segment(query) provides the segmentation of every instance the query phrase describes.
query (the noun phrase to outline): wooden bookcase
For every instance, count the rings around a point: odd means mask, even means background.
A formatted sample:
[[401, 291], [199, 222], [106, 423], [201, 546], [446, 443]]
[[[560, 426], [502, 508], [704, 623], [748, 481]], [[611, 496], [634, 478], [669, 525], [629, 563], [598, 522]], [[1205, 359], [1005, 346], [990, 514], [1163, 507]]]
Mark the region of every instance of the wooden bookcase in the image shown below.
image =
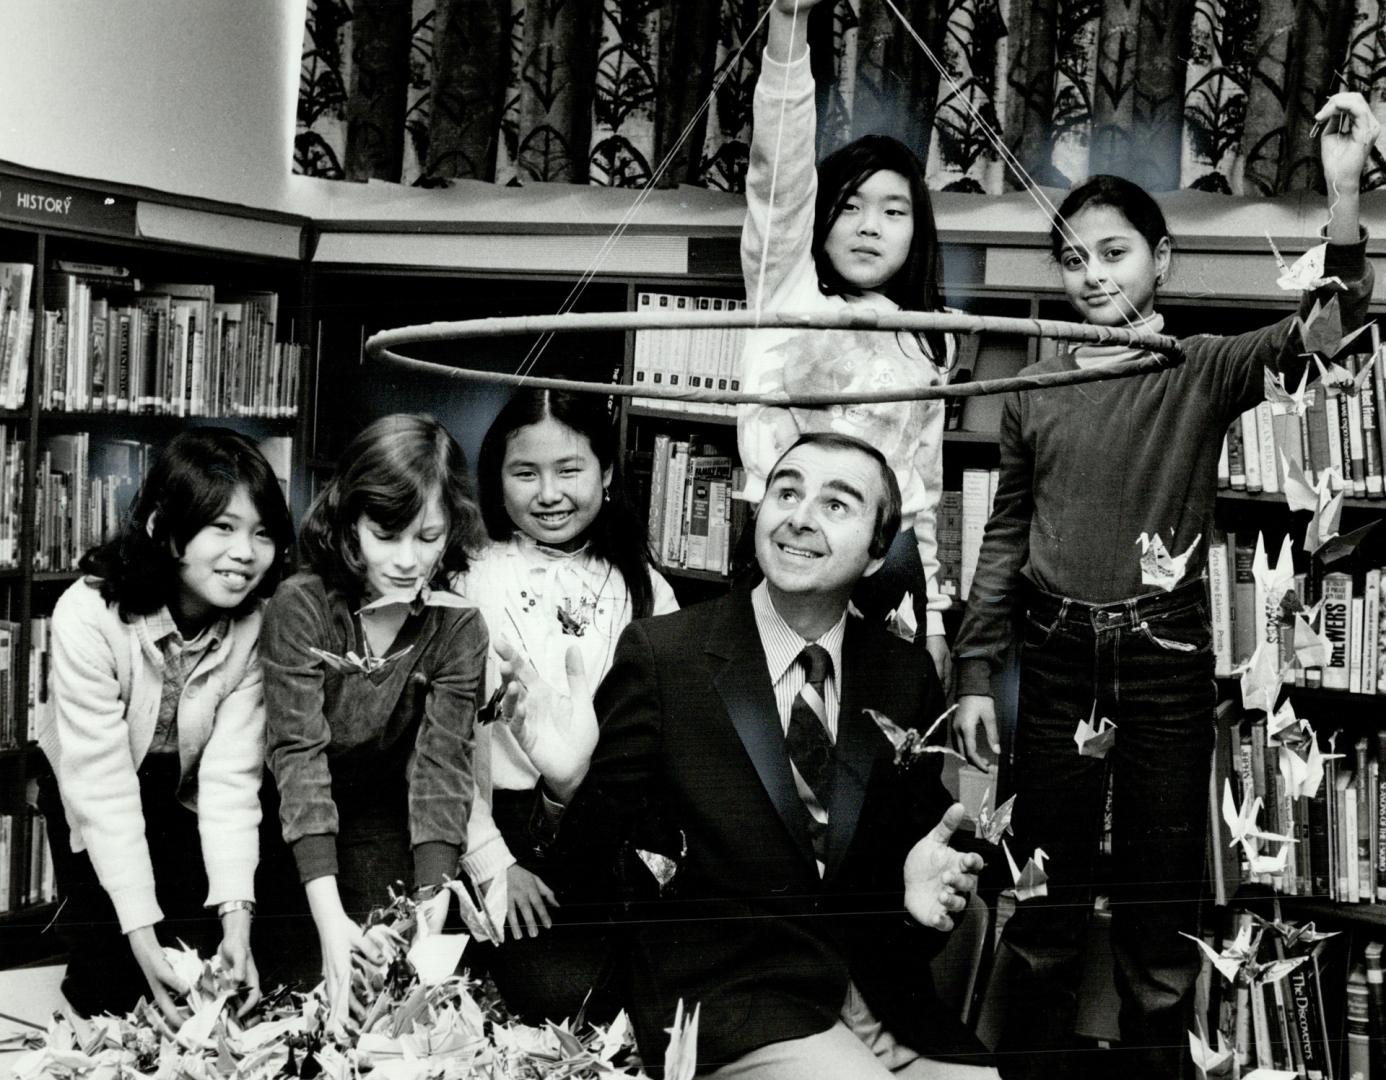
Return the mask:
[[[304, 347], [296, 416], [275, 418], [224, 414], [189, 416], [44, 408], [41, 403], [45, 306], [53, 306], [58, 267], [117, 267], [142, 282], [209, 285], [230, 295], [252, 290], [276, 292], [279, 302], [275, 339], [306, 346], [309, 324], [303, 312], [309, 289], [301, 252], [303, 219], [40, 174], [0, 165], [0, 262], [29, 264], [34, 269], [30, 303], [34, 326], [23, 405], [0, 414], [9, 438], [23, 441], [23, 482], [16, 566], [0, 569], [0, 617], [18, 624], [0, 686], [19, 740], [0, 747], [0, 813], [13, 814], [14, 835], [0, 916], [0, 955], [7, 966], [55, 953], [61, 947], [39, 933], [54, 915], [52, 903], [16, 903], [26, 892], [23, 876], [31, 864], [26, 796], [29, 781], [48, 765], [35, 745], [24, 738], [29, 725], [31, 652], [35, 618], [49, 613], [61, 592], [79, 577], [74, 567], [36, 570], [36, 479], [46, 438], [87, 432], [94, 447], [118, 438], [158, 446], [186, 426], [227, 425], [259, 441], [271, 436], [291, 437], [294, 451], [287, 482], [290, 504], [300, 513], [303, 503], [302, 433], [313, 375], [310, 351]], [[128, 283], [109, 280], [95, 288], [129, 292]]]

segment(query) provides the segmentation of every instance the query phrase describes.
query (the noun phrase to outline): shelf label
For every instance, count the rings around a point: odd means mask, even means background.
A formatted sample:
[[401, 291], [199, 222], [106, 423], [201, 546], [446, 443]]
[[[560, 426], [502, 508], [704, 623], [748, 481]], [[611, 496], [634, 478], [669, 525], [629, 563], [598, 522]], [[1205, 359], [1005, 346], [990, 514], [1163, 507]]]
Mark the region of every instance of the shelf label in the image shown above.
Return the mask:
[[128, 236], [136, 236], [136, 200], [127, 196], [110, 195], [90, 190], [0, 174], [0, 218]]

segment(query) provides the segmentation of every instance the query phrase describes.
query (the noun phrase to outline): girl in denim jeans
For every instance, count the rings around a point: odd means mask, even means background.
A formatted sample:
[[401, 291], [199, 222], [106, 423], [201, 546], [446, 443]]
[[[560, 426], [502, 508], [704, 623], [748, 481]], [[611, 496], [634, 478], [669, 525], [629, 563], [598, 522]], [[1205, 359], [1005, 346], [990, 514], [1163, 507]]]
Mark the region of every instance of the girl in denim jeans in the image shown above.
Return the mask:
[[[1000, 436], [1000, 479], [955, 652], [959, 705], [953, 728], [973, 763], [987, 767], [977, 743], [981, 727], [994, 755], [1000, 752], [990, 685], [1018, 626], [1024, 626], [1018, 726], [1014, 744], [1015, 850], [1021, 860], [1039, 846], [1048, 854], [1049, 893], [1019, 905], [1002, 938], [1017, 978], [1001, 1046], [1003, 1076], [1091, 1076], [1094, 1063], [1077, 1056], [1073, 1028], [1080, 956], [1102, 826], [1105, 769], [1112, 769], [1112, 924], [1123, 1077], [1191, 1075], [1186, 1038], [1199, 955], [1177, 931], [1195, 931], [1207, 825], [1207, 790], [1216, 696], [1204, 577], [1222, 439], [1231, 421], [1264, 397], [1264, 371], [1300, 351], [1292, 317], [1266, 328], [1232, 337], [1199, 336], [1184, 341], [1185, 361], [1177, 367], [1121, 380], [1012, 394], [1006, 401]], [[1050, 231], [1053, 251], [1070, 304], [1090, 323], [1162, 330], [1154, 299], [1169, 270], [1171, 243], [1160, 208], [1139, 186], [1116, 177], [1098, 175], [1068, 194]], [[1358, 224], [1358, 186], [1379, 127], [1360, 95], [1338, 93], [1317, 115], [1331, 122], [1320, 144], [1330, 203], [1325, 274], [1344, 283], [1304, 295], [1301, 310], [1337, 294], [1345, 331], [1360, 326], [1373, 282]], [[1028, 371], [1059, 371], [1136, 356], [1119, 345], [1063, 348]], [[1104, 761], [1076, 753], [1074, 730], [1095, 711], [1117, 724], [1116, 742]], [[1162, 576], [1149, 547], [1156, 537], [1175, 562]]]

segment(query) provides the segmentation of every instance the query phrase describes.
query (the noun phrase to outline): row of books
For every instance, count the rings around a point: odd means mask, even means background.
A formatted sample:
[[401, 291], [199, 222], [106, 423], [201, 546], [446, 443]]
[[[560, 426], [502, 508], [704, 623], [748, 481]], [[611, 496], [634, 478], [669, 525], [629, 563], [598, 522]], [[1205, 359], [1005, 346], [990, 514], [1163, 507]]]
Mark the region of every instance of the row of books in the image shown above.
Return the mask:
[[[1220, 749], [1213, 777], [1210, 852], [1214, 860], [1211, 869], [1220, 900], [1226, 900], [1241, 883], [1267, 884], [1286, 896], [1315, 896], [1351, 904], [1386, 902], [1386, 809], [1381, 782], [1381, 766], [1386, 760], [1386, 730], [1354, 739], [1341, 733], [1331, 738], [1318, 737], [1325, 758], [1323, 779], [1313, 796], [1293, 795], [1280, 764], [1281, 749], [1270, 735], [1265, 714], [1253, 713], [1229, 728], [1229, 746]], [[1262, 801], [1258, 827], [1268, 834], [1289, 837], [1291, 842], [1262, 841], [1257, 858], [1270, 860], [1253, 866], [1244, 847], [1229, 848], [1221, 810], [1223, 784], [1229, 779], [1239, 806], [1259, 797]]]
[[1383, 463], [1386, 459], [1386, 424], [1381, 423], [1386, 402], [1386, 352], [1380, 349], [1373, 355], [1349, 357], [1344, 364], [1361, 383], [1354, 394], [1310, 385], [1303, 394], [1307, 407], [1301, 417], [1283, 406], [1264, 401], [1242, 415], [1227, 433], [1219, 465], [1219, 483], [1226, 488], [1256, 492], [1281, 493], [1285, 487], [1284, 460], [1301, 467], [1312, 484], [1329, 468], [1342, 478], [1348, 495], [1375, 499], [1384, 497]]
[[[1213, 1064], [1198, 1075], [1287, 1076], [1327, 1080], [1368, 1075], [1356, 1071], [1357, 1056], [1353, 1049], [1350, 1011], [1346, 1052], [1342, 1046], [1343, 990], [1347, 987], [1347, 1009], [1352, 1010], [1353, 981], [1345, 977], [1347, 942], [1337, 938], [1318, 948], [1302, 938], [1287, 945], [1284, 936], [1258, 923], [1249, 911], [1232, 911], [1220, 942], [1213, 931], [1206, 932], [1203, 940], [1210, 950], [1224, 953], [1248, 946], [1254, 950], [1252, 961], [1268, 970], [1286, 961], [1290, 969], [1280, 977], [1224, 979], [1207, 956], [1196, 992], [1200, 1015], [1207, 1017], [1206, 1030], [1219, 1034], [1206, 1040], [1215, 1053], [1221, 1045], [1235, 1057], [1235, 1063]], [[1368, 1002], [1363, 999], [1362, 1033], [1367, 1032]], [[1367, 949], [1380, 963], [1380, 946], [1368, 944]]]
[[114, 536], [129, 508], [147, 468], [151, 447], [141, 441], [125, 439], [97, 439], [94, 445], [90, 432], [49, 436], [41, 441], [36, 477], [34, 569], [41, 571], [62, 571], [75, 569], [80, 558], [89, 548]]
[[[633, 373], [635, 384], [693, 390], [739, 391], [741, 357], [745, 330], [738, 328], [637, 330], [634, 339]], [[637, 312], [726, 312], [746, 309], [746, 301], [719, 297], [699, 297], [641, 291], [637, 298]], [[734, 415], [735, 406], [692, 402], [678, 402], [636, 397], [633, 404], [673, 409], [691, 415]]]
[[1386, 568], [1373, 568], [1317, 574], [1294, 573], [1293, 588], [1300, 607], [1323, 603], [1320, 631], [1332, 647], [1326, 665], [1306, 668], [1295, 663], [1294, 626], [1285, 610], [1284, 596], [1268, 594], [1267, 556], [1261, 546], [1261, 572], [1258, 576], [1258, 548], [1246, 534], [1215, 532], [1209, 547], [1208, 582], [1216, 675], [1226, 678], [1251, 657], [1258, 641], [1278, 643], [1282, 668], [1293, 668], [1295, 684], [1369, 694], [1386, 694], [1386, 624], [1382, 621]]
[[25, 404], [33, 329], [32, 298], [34, 264], [0, 262], [0, 409], [20, 409]]
[[[34, 905], [56, 901], [57, 893], [44, 816], [30, 807], [22, 814], [0, 813], [0, 915]], [[20, 850], [16, 859], [16, 845]]]
[[91, 267], [86, 274], [57, 269], [48, 274], [40, 342], [39, 398], [41, 408], [69, 412], [113, 412], [200, 416], [293, 417], [296, 413], [302, 346], [277, 342], [278, 296], [268, 291], [223, 292], [219, 297], [213, 285], [174, 283], [143, 284], [119, 267]]
[[0, 567], [11, 568], [19, 566], [19, 541], [21, 537], [25, 465], [27, 449], [26, 441], [18, 437], [18, 432], [9, 425], [0, 425]]
[[744, 471], [734, 466], [732, 457], [714, 445], [694, 439], [677, 439], [662, 433], [655, 436], [650, 472], [648, 534], [650, 546], [666, 569], [687, 569], [725, 575], [730, 573], [733, 545], [744, 520], [745, 502], [732, 496], [744, 486]]
[[[111, 538], [123, 522], [146, 471], [153, 447], [137, 440], [95, 437], [89, 431], [45, 437], [41, 442], [36, 477], [34, 569], [40, 571], [66, 571], [76, 569], [79, 559], [88, 549]], [[258, 444], [279, 480], [287, 501], [293, 441], [289, 436], [269, 436]], [[0, 504], [0, 556], [4, 555], [5, 513]], [[15, 520], [19, 503], [15, 497]]]

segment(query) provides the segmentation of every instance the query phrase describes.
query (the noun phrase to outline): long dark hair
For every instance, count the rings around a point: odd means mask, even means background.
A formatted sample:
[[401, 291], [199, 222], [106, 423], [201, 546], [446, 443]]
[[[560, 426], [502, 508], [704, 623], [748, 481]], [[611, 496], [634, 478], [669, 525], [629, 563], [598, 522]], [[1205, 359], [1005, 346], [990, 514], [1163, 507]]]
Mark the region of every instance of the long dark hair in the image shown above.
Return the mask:
[[108, 604], [115, 604], [123, 620], [152, 613], [172, 603], [178, 587], [179, 562], [189, 542], [224, 512], [237, 488], [243, 484], [275, 546], [275, 558], [256, 589], [230, 614], [237, 619], [273, 592], [285, 570], [294, 528], [277, 478], [256, 445], [242, 434], [220, 426], [187, 430], [174, 437], [154, 459], [118, 535], [86, 552], [79, 562], [81, 572], [99, 579], [100, 594]]
[[[825, 250], [826, 238], [847, 202], [870, 176], [882, 170], [894, 171], [906, 179], [911, 197], [914, 229], [910, 250], [903, 266], [879, 291], [903, 310], [932, 311], [943, 310], [941, 251], [923, 166], [916, 155], [899, 140], [880, 134], [866, 134], [828, 155], [819, 165], [812, 248], [821, 290], [832, 295], [857, 291], [838, 274]], [[931, 330], [922, 333], [934, 362], [942, 368], [948, 364], [946, 337], [941, 331]]]
[[1057, 260], [1069, 243], [1067, 223], [1082, 210], [1089, 206], [1108, 206], [1124, 215], [1148, 243], [1153, 253], [1163, 239], [1173, 244], [1163, 213], [1154, 198], [1139, 185], [1122, 177], [1098, 173], [1068, 192], [1051, 224], [1049, 240], [1053, 257]]
[[502, 470], [508, 441], [515, 432], [549, 417], [587, 439], [603, 471], [613, 470], [607, 498], [587, 532], [591, 553], [619, 569], [629, 592], [634, 618], [648, 617], [653, 611], [652, 559], [647, 540], [647, 528], [632, 509], [622, 482], [616, 429], [601, 397], [556, 390], [521, 389], [506, 403], [486, 433], [478, 455], [478, 481], [482, 513], [488, 533], [496, 541], [508, 540], [517, 529], [503, 505]]
[[483, 534], [463, 451], [447, 430], [431, 416], [394, 414], [378, 419], [359, 433], [347, 446], [331, 479], [311, 504], [300, 533], [300, 547], [306, 563], [327, 582], [353, 597], [361, 594], [366, 570], [360, 551], [356, 525], [363, 514], [390, 531], [406, 528], [420, 513], [433, 492], [438, 491], [447, 521], [447, 540], [432, 580], [439, 585], [469, 566], [469, 555], [479, 547]]

